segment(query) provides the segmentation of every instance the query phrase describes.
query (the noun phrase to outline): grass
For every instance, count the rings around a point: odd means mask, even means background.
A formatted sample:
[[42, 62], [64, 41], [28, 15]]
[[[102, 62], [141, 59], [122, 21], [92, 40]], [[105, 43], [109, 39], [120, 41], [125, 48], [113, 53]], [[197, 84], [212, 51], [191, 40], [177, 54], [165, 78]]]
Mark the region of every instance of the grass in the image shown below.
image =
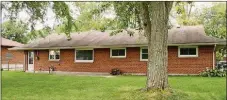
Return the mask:
[[2, 71], [2, 99], [5, 100], [152, 100], [156, 99], [161, 100], [207, 100], [226, 100], [226, 95], [225, 78], [218, 78], [181, 76], [169, 76], [169, 83], [174, 93], [164, 92], [164, 96], [160, 93], [144, 92], [139, 90], [145, 86], [146, 78], [145, 76], [121, 76], [106, 78], [107, 77], [75, 76], [64, 76], [58, 75], [40, 74], [36, 74], [20, 72]]

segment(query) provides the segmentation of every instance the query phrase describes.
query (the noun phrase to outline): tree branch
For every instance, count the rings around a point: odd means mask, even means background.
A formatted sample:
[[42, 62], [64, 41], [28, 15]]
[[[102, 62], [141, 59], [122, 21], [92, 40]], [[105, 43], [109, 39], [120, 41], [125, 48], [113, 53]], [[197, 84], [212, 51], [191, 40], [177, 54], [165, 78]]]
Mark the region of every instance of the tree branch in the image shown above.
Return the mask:
[[149, 15], [148, 4], [147, 2], [143, 2], [141, 3], [141, 7], [142, 13], [141, 11], [143, 24], [144, 29], [143, 27], [145, 35], [145, 36], [149, 35], [147, 34], [151, 32], [151, 23]]

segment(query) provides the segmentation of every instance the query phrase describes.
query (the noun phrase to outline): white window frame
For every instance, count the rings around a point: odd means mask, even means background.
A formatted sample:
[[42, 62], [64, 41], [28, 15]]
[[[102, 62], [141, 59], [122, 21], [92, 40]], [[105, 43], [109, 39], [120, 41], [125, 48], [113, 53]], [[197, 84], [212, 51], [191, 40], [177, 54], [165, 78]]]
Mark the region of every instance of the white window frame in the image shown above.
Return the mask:
[[[60, 49], [49, 49], [49, 58], [48, 56], [49, 60], [50, 61], [60, 61], [60, 55], [61, 57]], [[53, 50], [59, 50], [59, 59], [56, 59], [55, 55], [56, 57], [56, 53], [54, 56], [55, 59], [50, 59], [50, 51], [52, 51]]]
[[[74, 58], [76, 63], [78, 62], [81, 63], [93, 63], [94, 61], [94, 49], [92, 48], [82, 49], [77, 49], [79, 48], [75, 49], [75, 54], [74, 52], [75, 56]], [[92, 50], [93, 51], [92, 54], [92, 60], [77, 60], [76, 57], [76, 51], [78, 50]]]
[[[178, 56], [179, 58], [190, 57], [198, 57], [198, 46], [178, 46]], [[180, 55], [180, 48], [196, 48], [196, 55]]]
[[[126, 52], [127, 54], [126, 48], [110, 48], [110, 58], [126, 58], [126, 54], [127, 56]], [[112, 50], [116, 50], [117, 49], [124, 49], [125, 51], [125, 55], [123, 56], [112, 56]]]
[[148, 47], [140, 47], [140, 61], [148, 61], [148, 59], [142, 59], [142, 49], [148, 49]]

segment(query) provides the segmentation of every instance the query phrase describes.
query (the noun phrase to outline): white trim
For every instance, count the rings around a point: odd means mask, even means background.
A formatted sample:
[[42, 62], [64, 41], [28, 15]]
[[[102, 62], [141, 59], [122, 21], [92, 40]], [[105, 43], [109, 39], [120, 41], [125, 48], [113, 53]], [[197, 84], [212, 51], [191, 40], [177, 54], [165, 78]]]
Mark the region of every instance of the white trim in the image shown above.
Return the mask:
[[148, 47], [140, 47], [140, 61], [148, 61], [148, 59], [142, 59], [142, 49], [148, 49]]
[[[60, 57], [61, 53], [60, 55], [60, 49], [49, 49], [49, 52], [48, 61], [60, 61]], [[56, 55], [55, 53], [54, 58], [55, 59], [50, 59], [50, 51], [52, 50], [59, 50], [59, 59], [56, 59], [55, 55], [56, 57]]]
[[[75, 49], [75, 53], [73, 54], [75, 54], [74, 58], [74, 62], [77, 63], [93, 63], [94, 61], [94, 49], [92, 48], [77, 48], [79, 49]], [[92, 50], [92, 60], [76, 60], [76, 51], [79, 50]]]
[[[198, 46], [178, 46], [178, 56], [179, 58], [192, 57], [198, 57]], [[196, 48], [196, 55], [180, 55], [180, 48]]]
[[[110, 58], [126, 58], [126, 54], [127, 56], [126, 52], [127, 54], [126, 48], [110, 48]], [[124, 49], [125, 51], [125, 55], [123, 56], [112, 56], [112, 50], [117, 50], [118, 49]]]

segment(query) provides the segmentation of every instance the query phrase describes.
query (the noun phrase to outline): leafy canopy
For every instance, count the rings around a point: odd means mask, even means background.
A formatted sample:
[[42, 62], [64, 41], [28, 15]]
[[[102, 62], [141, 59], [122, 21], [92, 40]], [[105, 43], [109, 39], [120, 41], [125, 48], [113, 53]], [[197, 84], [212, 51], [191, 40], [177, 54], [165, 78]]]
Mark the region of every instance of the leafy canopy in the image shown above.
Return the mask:
[[[65, 26], [63, 30], [66, 35], [69, 36], [69, 34], [72, 30], [73, 24], [73, 18], [70, 12], [69, 7], [66, 3], [66, 2], [46, 2], [28, 1], [24, 2], [18, 1], [15, 1], [11, 2], [2, 2], [2, 9], [7, 11], [9, 14], [6, 16], [10, 18], [10, 20], [16, 20], [18, 17], [18, 13], [22, 11], [24, 11], [28, 13], [29, 14], [29, 18], [27, 24], [30, 25], [30, 28], [32, 32], [35, 30], [34, 28], [37, 22], [39, 22], [44, 23], [46, 20], [47, 11], [48, 7], [51, 7], [56, 17], [56, 19], [60, 20]], [[34, 32], [33, 34], [35, 34]]]
[[27, 43], [28, 39], [26, 36], [28, 35], [26, 35], [27, 31], [27, 24], [26, 24], [21, 21], [7, 21], [2, 24], [1, 32], [1, 36], [8, 39], [16, 41], [22, 43]]

